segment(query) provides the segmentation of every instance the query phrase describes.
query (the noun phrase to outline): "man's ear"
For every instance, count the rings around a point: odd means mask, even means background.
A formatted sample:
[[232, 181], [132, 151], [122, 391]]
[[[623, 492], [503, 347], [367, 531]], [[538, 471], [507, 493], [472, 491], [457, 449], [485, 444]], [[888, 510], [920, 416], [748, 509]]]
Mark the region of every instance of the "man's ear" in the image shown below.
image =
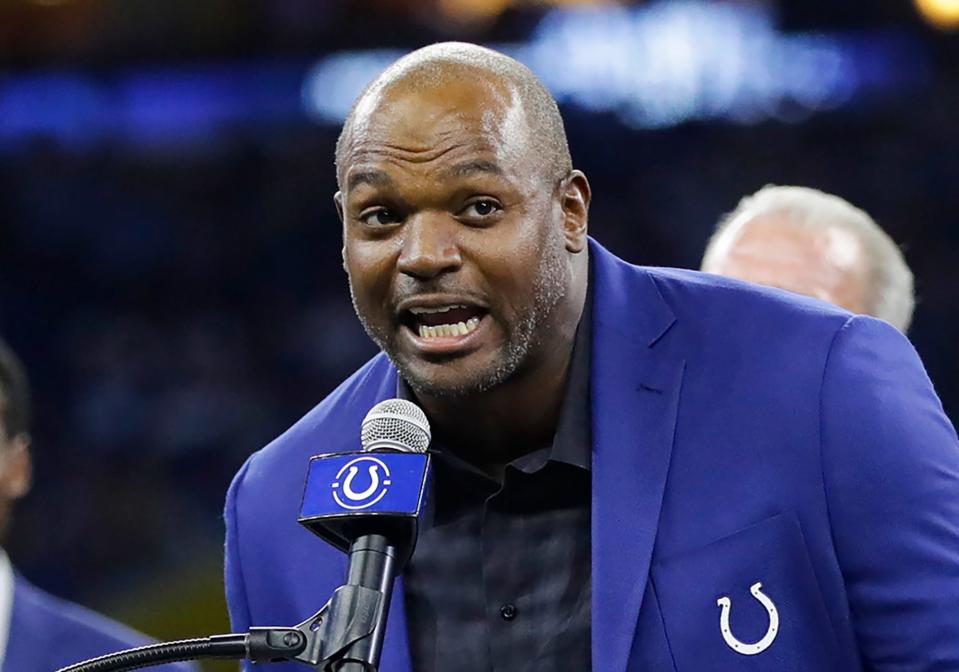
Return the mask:
[[591, 189], [585, 174], [579, 170], [574, 170], [561, 181], [560, 188], [560, 204], [563, 212], [564, 220], [563, 224], [567, 252], [578, 253], [584, 250], [587, 245], [588, 223], [588, 213], [591, 196]]
[[31, 490], [33, 470], [32, 457], [29, 449], [30, 441], [29, 434], [21, 433], [11, 439], [4, 449], [4, 454], [0, 459], [3, 463], [0, 467], [0, 496], [9, 501], [18, 499], [26, 495]]
[[343, 269], [346, 270], [346, 256], [345, 233], [345, 215], [343, 205], [343, 196], [342, 191], [337, 191], [333, 197], [335, 207], [339, 218], [342, 224], [344, 224], [343, 246], [341, 248], [341, 260]]

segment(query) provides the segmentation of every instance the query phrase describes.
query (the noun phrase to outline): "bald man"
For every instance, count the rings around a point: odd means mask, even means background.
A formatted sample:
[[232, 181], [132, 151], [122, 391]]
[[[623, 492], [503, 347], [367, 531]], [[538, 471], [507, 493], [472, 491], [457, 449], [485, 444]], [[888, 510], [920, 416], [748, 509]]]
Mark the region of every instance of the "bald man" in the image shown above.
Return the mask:
[[806, 187], [769, 185], [742, 200], [734, 211], [722, 220], [707, 246], [701, 268], [705, 271], [779, 288], [827, 301], [855, 313], [866, 314], [885, 320], [904, 333], [908, 331], [915, 303], [912, 274], [899, 248], [868, 214], [839, 197]]
[[[823, 303], [698, 273], [634, 267], [586, 236], [591, 190], [585, 174], [573, 168], [557, 105], [529, 69], [502, 55], [470, 44], [428, 46], [399, 60], [366, 88], [346, 121], [337, 148], [337, 211], [342, 221], [343, 259], [355, 310], [370, 337], [383, 350], [291, 428], [245, 463], [226, 496], [226, 588], [235, 628], [307, 620], [345, 580], [345, 557], [297, 526], [305, 470], [312, 454], [359, 450], [360, 423], [371, 406], [396, 395], [419, 404], [433, 428], [434, 473], [415, 551], [393, 591], [378, 669], [388, 672], [751, 670], [812, 671], [959, 669], [959, 442], [909, 342], [884, 322], [851, 315]], [[351, 472], [354, 509], [379, 496], [371, 475]]]

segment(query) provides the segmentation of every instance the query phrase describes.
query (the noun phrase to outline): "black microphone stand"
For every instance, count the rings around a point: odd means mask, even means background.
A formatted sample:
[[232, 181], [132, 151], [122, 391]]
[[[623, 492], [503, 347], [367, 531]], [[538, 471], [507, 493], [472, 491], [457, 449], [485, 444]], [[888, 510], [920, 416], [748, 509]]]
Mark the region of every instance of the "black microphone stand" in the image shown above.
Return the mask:
[[370, 632], [348, 645], [331, 669], [337, 672], [377, 672], [396, 570], [396, 550], [382, 535], [366, 535], [357, 539], [351, 546], [349, 551], [350, 561], [346, 586], [353, 586], [375, 592], [378, 596], [378, 605], [373, 613], [365, 615], [363, 630], [372, 624]]

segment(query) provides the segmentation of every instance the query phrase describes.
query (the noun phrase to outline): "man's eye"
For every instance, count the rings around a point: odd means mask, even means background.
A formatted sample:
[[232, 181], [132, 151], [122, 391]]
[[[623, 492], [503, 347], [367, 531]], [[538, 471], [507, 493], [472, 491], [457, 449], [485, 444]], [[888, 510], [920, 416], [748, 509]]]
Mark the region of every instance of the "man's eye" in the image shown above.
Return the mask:
[[372, 226], [385, 226], [399, 222], [399, 216], [391, 210], [384, 208], [378, 208], [361, 214], [360, 218], [363, 223]]
[[492, 200], [479, 200], [468, 205], [466, 209], [466, 214], [484, 217], [488, 216], [501, 209], [498, 203]]

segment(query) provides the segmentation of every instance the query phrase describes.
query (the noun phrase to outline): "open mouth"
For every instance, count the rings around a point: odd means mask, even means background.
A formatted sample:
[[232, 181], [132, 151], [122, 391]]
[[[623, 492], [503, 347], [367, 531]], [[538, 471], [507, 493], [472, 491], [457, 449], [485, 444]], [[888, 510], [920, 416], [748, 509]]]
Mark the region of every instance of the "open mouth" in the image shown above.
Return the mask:
[[459, 338], [467, 336], [477, 329], [486, 311], [476, 306], [458, 304], [430, 307], [420, 306], [411, 308], [403, 312], [401, 323], [423, 340]]

